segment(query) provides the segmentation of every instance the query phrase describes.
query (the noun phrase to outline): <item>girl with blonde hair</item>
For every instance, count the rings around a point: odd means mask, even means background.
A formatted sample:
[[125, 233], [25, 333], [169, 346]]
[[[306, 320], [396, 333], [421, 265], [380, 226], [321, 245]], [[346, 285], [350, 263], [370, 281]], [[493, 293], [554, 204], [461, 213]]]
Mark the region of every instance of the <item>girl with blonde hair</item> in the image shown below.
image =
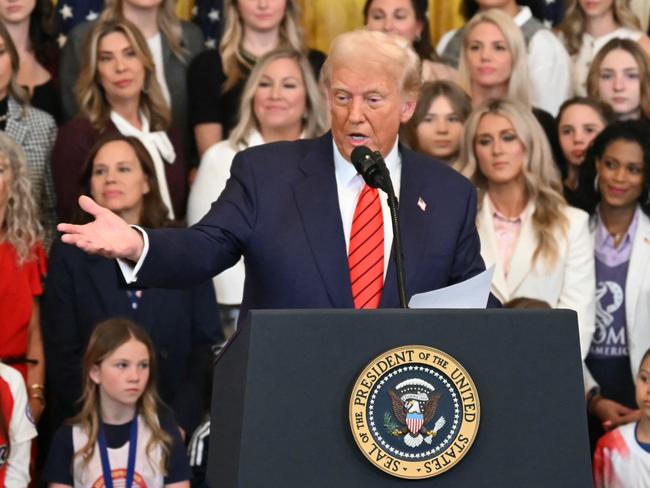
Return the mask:
[[473, 111], [466, 123], [460, 159], [465, 164], [460, 170], [477, 186], [479, 207], [477, 218], [477, 227], [481, 242], [481, 254], [487, 266], [496, 265], [491, 292], [504, 303], [518, 297], [528, 297], [546, 301], [554, 308], [568, 308], [577, 311], [582, 355], [586, 355], [594, 328], [594, 295], [595, 289], [593, 245], [588, 229], [588, 214], [568, 206], [562, 196], [562, 184], [559, 173], [552, 161], [551, 151], [539, 125], [530, 112], [518, 102], [505, 99], [488, 101]]
[[650, 39], [642, 32], [639, 20], [629, 7], [629, 0], [603, 0], [599, 2], [584, 0], [571, 0], [560, 28], [561, 36], [572, 59], [573, 79], [573, 90], [576, 95], [584, 96], [587, 92], [586, 83], [589, 68], [595, 56], [610, 39], [620, 38], [629, 39], [639, 44], [639, 46], [650, 56]]
[[99, 324], [91, 336], [83, 360], [84, 384], [79, 414], [59, 429], [53, 440], [43, 476], [50, 488], [59, 488], [75, 486], [111, 486], [115, 483], [131, 487], [136, 479], [139, 486], [189, 488], [190, 473], [178, 427], [171, 416], [162, 411], [155, 384], [156, 366], [153, 344], [146, 331], [128, 319], [110, 319]]
[[76, 88], [80, 110], [80, 114], [61, 128], [54, 148], [52, 164], [58, 199], [59, 219], [69, 220], [77, 206], [78, 188], [78, 179], [89, 151], [104, 133], [129, 135], [137, 137], [145, 146], [154, 162], [163, 200], [172, 219], [184, 217], [187, 191], [187, 174], [183, 146], [180, 134], [171, 124], [171, 115], [159, 85], [154, 63], [146, 41], [137, 27], [125, 19], [99, 20], [89, 33], [83, 65]]
[[75, 83], [84, 66], [84, 53], [86, 38], [96, 22], [123, 19], [133, 23], [146, 41], [155, 66], [155, 76], [160, 87], [165, 102], [171, 110], [174, 122], [184, 138], [185, 145], [190, 148], [192, 140], [187, 122], [188, 116], [188, 100], [186, 79], [189, 63], [204, 47], [202, 34], [198, 26], [190, 22], [180, 21], [175, 15], [176, 2], [172, 0], [107, 0], [105, 9], [97, 21], [90, 21], [79, 24], [69, 33], [62, 54], [60, 69], [64, 115], [68, 120], [77, 115], [80, 108], [74, 92]]
[[251, 70], [261, 56], [277, 48], [290, 48], [306, 55], [317, 78], [325, 58], [322, 52], [307, 49], [303, 34], [298, 0], [270, 0], [263, 2], [248, 0], [225, 0], [224, 5], [224, 16], [226, 23], [218, 52], [214, 50], [205, 51], [192, 62], [188, 74], [190, 122], [193, 127], [199, 155], [203, 155], [210, 146], [229, 136], [230, 132], [238, 121], [238, 112], [243, 89]]

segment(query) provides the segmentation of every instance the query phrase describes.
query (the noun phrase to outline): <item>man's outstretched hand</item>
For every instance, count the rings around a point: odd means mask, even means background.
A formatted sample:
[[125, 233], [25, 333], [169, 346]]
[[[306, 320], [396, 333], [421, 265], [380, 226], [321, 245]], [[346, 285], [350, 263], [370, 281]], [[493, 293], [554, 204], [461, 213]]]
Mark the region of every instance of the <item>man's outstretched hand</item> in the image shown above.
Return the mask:
[[78, 199], [81, 209], [95, 217], [93, 221], [84, 225], [77, 225], [65, 223], [58, 224], [57, 228], [62, 234], [62, 241], [76, 246], [89, 254], [95, 254], [110, 258], [121, 258], [137, 262], [142, 254], [144, 245], [143, 237], [139, 232], [131, 227], [121, 218], [109, 210], [97, 204], [90, 197], [82, 196]]

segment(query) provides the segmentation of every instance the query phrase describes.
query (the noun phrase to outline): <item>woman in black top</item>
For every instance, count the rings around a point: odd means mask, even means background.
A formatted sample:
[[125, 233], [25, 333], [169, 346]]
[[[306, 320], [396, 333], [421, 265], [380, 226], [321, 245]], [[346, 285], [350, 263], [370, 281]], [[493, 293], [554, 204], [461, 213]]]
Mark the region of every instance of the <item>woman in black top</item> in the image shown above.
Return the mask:
[[237, 124], [240, 101], [244, 84], [258, 58], [276, 48], [286, 47], [306, 53], [317, 77], [325, 58], [324, 54], [318, 51], [306, 49], [300, 21], [300, 14], [297, 0], [269, 0], [265, 2], [246, 2], [239, 0], [225, 0], [224, 5], [226, 23], [219, 50], [205, 51], [195, 58], [188, 70], [188, 94], [190, 123], [193, 127], [197, 146], [200, 156], [212, 145], [229, 135], [230, 130]]

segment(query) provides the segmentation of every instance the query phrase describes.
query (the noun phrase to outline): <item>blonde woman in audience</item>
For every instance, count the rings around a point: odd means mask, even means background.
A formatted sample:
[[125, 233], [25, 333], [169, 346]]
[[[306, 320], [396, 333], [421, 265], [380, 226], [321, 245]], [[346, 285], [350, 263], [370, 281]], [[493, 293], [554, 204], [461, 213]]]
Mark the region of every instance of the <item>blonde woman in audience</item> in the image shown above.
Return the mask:
[[585, 212], [568, 206], [562, 196], [562, 186], [560, 176], [552, 161], [550, 149], [536, 120], [526, 108], [517, 102], [508, 100], [492, 100], [481, 105], [470, 116], [466, 124], [461, 151], [462, 172], [477, 186], [479, 207], [477, 218], [477, 226], [481, 243], [481, 254], [487, 266], [496, 265], [491, 291], [503, 303], [522, 296], [546, 301], [554, 308], [567, 308], [577, 311], [582, 355], [586, 356], [594, 328], [595, 281], [594, 272], [593, 243], [588, 230], [588, 216]]
[[155, 73], [155, 65], [147, 44], [139, 29], [128, 20], [116, 19], [96, 22], [89, 34], [82, 71], [77, 82], [77, 90], [80, 114], [61, 128], [54, 148], [52, 162], [60, 220], [69, 220], [77, 206], [79, 177], [89, 151], [104, 133], [129, 135], [138, 137], [148, 150], [154, 162], [163, 200], [169, 211], [170, 218], [181, 219], [185, 214], [187, 191], [187, 174], [182, 139], [179, 132], [171, 124], [172, 118]]
[[641, 119], [650, 120], [650, 59], [636, 42], [626, 39], [612, 39], [596, 55], [591, 65], [587, 80], [587, 89], [589, 97], [603, 102], [611, 107], [617, 119], [621, 120], [634, 119]]
[[413, 117], [403, 126], [400, 132], [400, 141], [414, 150], [451, 164], [455, 163], [460, 149], [460, 142], [465, 120], [471, 111], [471, 102], [467, 94], [455, 83], [445, 80], [423, 83]]
[[290, 48], [306, 54], [317, 78], [325, 58], [322, 52], [307, 49], [303, 34], [298, 0], [268, 0], [263, 2], [246, 0], [224, 0], [224, 10], [225, 26], [219, 49], [206, 51], [197, 57], [190, 66], [188, 76], [190, 122], [193, 128], [199, 155], [203, 155], [209, 147], [224, 138], [228, 138], [231, 131], [237, 123], [240, 103], [244, 86], [252, 68], [260, 57], [276, 48]]
[[646, 53], [650, 54], [650, 39], [641, 30], [639, 20], [629, 7], [629, 0], [571, 0], [560, 28], [561, 37], [572, 59], [573, 77], [573, 90], [576, 95], [584, 96], [587, 92], [586, 85], [587, 74], [594, 57], [607, 42], [615, 38], [622, 38], [634, 40]]
[[[114, 19], [126, 19], [135, 25], [146, 42], [155, 66], [155, 74], [162, 96], [171, 110], [175, 125], [184, 137], [186, 150], [192, 141], [188, 123], [187, 67], [192, 59], [203, 50], [203, 37], [199, 27], [191, 22], [183, 22], [178, 19], [175, 12], [176, 4], [175, 0], [107, 0], [105, 9], [99, 18], [103, 21]], [[83, 62], [86, 38], [96, 21], [80, 23], [68, 34], [68, 38], [62, 53], [60, 72], [64, 113], [68, 120], [79, 114], [80, 107], [74, 93], [75, 83], [85, 66]]]
[[[230, 139], [213, 145], [203, 156], [196, 179], [192, 187], [188, 204], [188, 224], [199, 222], [222, 192], [229, 177], [232, 160], [237, 152], [246, 148], [266, 143], [317, 137], [326, 130], [327, 124], [323, 100], [308, 61], [301, 53], [292, 49], [281, 49], [269, 52], [259, 60], [253, 69], [243, 91], [240, 121], [231, 133]], [[245, 271], [242, 259], [236, 265], [219, 274], [213, 279], [221, 309], [223, 323], [234, 326], [242, 299]]]
[[368, 29], [381, 31], [398, 35], [408, 40], [420, 57], [422, 64], [422, 81], [447, 80], [457, 81], [457, 74], [456, 70], [442, 63], [432, 46], [429, 29], [429, 22], [427, 18], [427, 0], [366, 0], [363, 11], [365, 24]]
[[498, 9], [490, 9], [476, 13], [463, 29], [464, 34], [459, 69], [460, 84], [471, 97], [473, 108], [483, 104], [486, 100], [506, 98], [515, 100], [532, 111], [542, 127], [551, 146], [556, 164], [561, 160], [561, 152], [557, 136], [557, 130], [553, 116], [544, 110], [533, 106], [530, 87], [529, 66], [525, 42], [521, 31], [508, 14]]

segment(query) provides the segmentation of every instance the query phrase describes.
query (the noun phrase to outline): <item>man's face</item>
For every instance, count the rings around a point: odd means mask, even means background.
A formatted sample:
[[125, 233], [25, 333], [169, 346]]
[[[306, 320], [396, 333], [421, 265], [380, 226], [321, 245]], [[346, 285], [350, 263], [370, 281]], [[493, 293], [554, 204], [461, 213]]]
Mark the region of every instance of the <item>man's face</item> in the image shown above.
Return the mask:
[[378, 62], [370, 60], [355, 60], [355, 63], [341, 63], [333, 66], [330, 85], [327, 91], [327, 97], [331, 115], [332, 134], [337, 147], [346, 160], [350, 161], [352, 151], [355, 147], [365, 145], [374, 151], [378, 151], [385, 157], [395, 144], [400, 124], [409, 120], [415, 108], [415, 101], [405, 101], [401, 95], [397, 77], [390, 69]]

